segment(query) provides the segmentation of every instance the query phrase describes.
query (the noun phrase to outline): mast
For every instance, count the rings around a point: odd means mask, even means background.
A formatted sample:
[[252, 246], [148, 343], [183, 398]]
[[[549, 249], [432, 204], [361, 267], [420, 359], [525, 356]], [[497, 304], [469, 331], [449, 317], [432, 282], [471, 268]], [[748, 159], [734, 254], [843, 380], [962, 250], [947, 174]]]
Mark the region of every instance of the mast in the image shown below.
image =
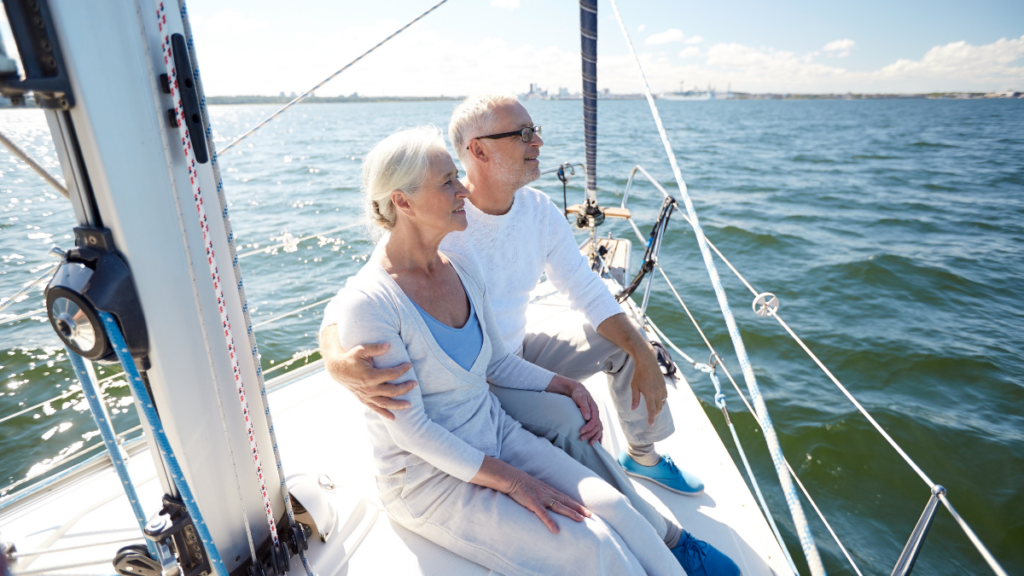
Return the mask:
[[[259, 413], [260, 390], [256, 364], [243, 338], [247, 329], [239, 289], [241, 279], [234, 274], [224, 206], [219, 205], [213, 168], [199, 149], [215, 154], [197, 115], [188, 115], [196, 164], [187, 163], [179, 128], [170, 124], [168, 112], [175, 104], [161, 76], [166, 71], [162, 41], [185, 31], [177, 2], [169, 4], [161, 33], [155, 3], [8, 0], [5, 4], [19, 48], [26, 80], [0, 79], [4, 90], [32, 90], [42, 102], [77, 220], [76, 243], [80, 248], [101, 238], [130, 269], [144, 321], [140, 324], [146, 341], [138, 355], [129, 340], [138, 367], [145, 371], [161, 424], [228, 572], [244, 564], [251, 557], [244, 519], [248, 522], [256, 548], [271, 538], [260, 484], [264, 484], [278, 522], [284, 511], [280, 477], [272, 463], [272, 444], [266, 418]], [[241, 353], [235, 354], [242, 387], [255, 408], [250, 418], [241, 414], [230, 348], [226, 345], [222, 308], [231, 319]], [[164, 492], [172, 496], [177, 494], [143, 419], [145, 431]], [[258, 479], [244, 420], [249, 419], [265, 463]], [[191, 179], [198, 180], [211, 218], [200, 224]], [[218, 268], [225, 295], [220, 303], [210, 272], [211, 263]], [[175, 56], [189, 56], [190, 48], [176, 46]], [[159, 507], [161, 502], [142, 502], [149, 512]], [[213, 243], [208, 253], [203, 230]], [[32, 21], [32, 10], [43, 13]], [[132, 330], [123, 326], [127, 338]]]
[[587, 177], [586, 189], [588, 198], [596, 201], [597, 188], [596, 183], [597, 129], [597, 29], [597, 0], [580, 0], [580, 20], [583, 98], [586, 167]]

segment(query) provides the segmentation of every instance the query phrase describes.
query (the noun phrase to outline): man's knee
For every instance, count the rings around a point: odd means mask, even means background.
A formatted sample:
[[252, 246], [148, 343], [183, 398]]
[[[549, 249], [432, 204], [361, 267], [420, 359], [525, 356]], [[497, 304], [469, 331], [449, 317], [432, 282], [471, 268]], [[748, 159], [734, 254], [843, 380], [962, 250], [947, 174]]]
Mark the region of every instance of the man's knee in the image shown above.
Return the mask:
[[571, 440], [579, 437], [579, 431], [585, 423], [579, 409], [571, 398], [561, 395], [541, 392], [529, 407], [519, 406], [515, 413], [506, 409], [510, 415], [521, 423], [523, 427], [537, 435], [557, 444]]

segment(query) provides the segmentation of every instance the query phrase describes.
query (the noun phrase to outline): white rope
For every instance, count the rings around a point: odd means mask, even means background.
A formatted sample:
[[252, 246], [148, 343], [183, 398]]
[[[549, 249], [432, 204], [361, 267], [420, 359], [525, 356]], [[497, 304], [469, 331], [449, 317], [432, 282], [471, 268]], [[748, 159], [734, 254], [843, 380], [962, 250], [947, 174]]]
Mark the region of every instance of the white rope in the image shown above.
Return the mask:
[[0, 130], [0, 144], [3, 144], [12, 153], [24, 162], [49, 184], [66, 198], [69, 198], [69, 193], [66, 187], [61, 183], [14, 142], [10, 139]]
[[69, 397], [70, 395], [82, 392], [81, 390], [69, 390], [57, 396], [9, 415], [0, 418], [0, 424], [21, 415], [32, 411], [50, 403], [59, 400]]
[[[56, 463], [52, 464], [51, 468], [61, 466], [85, 455], [92, 451], [104, 446], [104, 442], [100, 441], [79, 451], [72, 455]], [[3, 503], [3, 499], [10, 496], [10, 492], [15, 488], [38, 478], [43, 473], [32, 476], [29, 476], [0, 489], [0, 503]], [[122, 440], [128, 435], [141, 429], [141, 425], [138, 425], [116, 435], [118, 440]], [[128, 441], [131, 442], [136, 439]]]
[[0, 319], [0, 324], [8, 324], [36, 316], [43, 315], [45, 316], [46, 308], [42, 308], [40, 309], [36, 309], [28, 312], [2, 319]]
[[813, 576], [822, 576], [826, 573], [794, 485], [784, 466], [784, 459], [780, 445], [758, 385], [741, 336], [730, 308], [713, 260], [673, 151], [655, 104], [653, 96], [615, 0], [610, 1], [620, 28], [635, 62], [653, 116], [697, 240], [731, 338], [748, 388], [754, 404], [758, 406], [761, 419], [761, 425], [781, 485], [797, 531], [804, 554]]
[[331, 298], [327, 298], [292, 311], [269, 319], [259, 323], [251, 325], [253, 329], [276, 322], [278, 320], [285, 318], [326, 303], [333, 299], [333, 295]]
[[[791, 328], [776, 312], [769, 308], [770, 313], [857, 409], [931, 489], [936, 485], [924, 472], [882, 427]], [[953, 509], [946, 496], [942, 494], [941, 498], [957, 520], [964, 532], [982, 555], [996, 574], [1005, 575], [1005, 572], [969, 526]], [[786, 464], [793, 478], [815, 510], [856, 572], [861, 573], [812, 498], [787, 461]], [[756, 295], [760, 294], [716, 247], [708, 240], [708, 244], [752, 294]], [[701, 330], [663, 269], [659, 266], [659, 270], [713, 354], [714, 349]], [[749, 404], [737, 384], [723, 364], [723, 369], [751, 413], [757, 417], [757, 413]]]
[[[356, 227], [362, 224], [356, 223], [332, 229], [328, 231], [299, 238], [291, 241], [295, 246], [310, 239], [317, 238]], [[276, 249], [287, 247], [291, 243], [287, 242], [254, 249], [237, 255], [239, 259], [244, 258], [262, 253], [267, 253]]]
[[54, 262], [46, 265], [49, 268], [54, 268], [54, 270], [49, 270], [45, 273], [29, 283], [16, 293], [10, 297], [0, 302], [0, 313], [4, 310], [15, 303], [19, 297], [28, 293], [34, 287], [52, 278], [55, 271], [55, 267], [59, 265], [59, 262]]
[[15, 559], [24, 557], [37, 556], [74, 550], [89, 548], [108, 545], [132, 542], [138, 542], [145, 539], [141, 536], [135, 536], [135, 537], [104, 541], [57, 548], [51, 548], [35, 551], [17, 552], [11, 553], [11, 558]]
[[936, 486], [925, 473], [880, 425], [853, 396], [846, 387], [842, 385], [832, 373], [795, 333], [783, 319], [769, 308], [769, 313], [773, 316], [819, 367], [833, 382], [848, 399], [868, 420], [873, 426], [930, 488]]
[[390, 40], [448, 1], [442, 0], [435, 5], [414, 19], [338, 70], [313, 87], [298, 96], [274, 113], [217, 152], [223, 154], [290, 108], [306, 98], [328, 82], [352, 66]]
[[[273, 457], [279, 479], [279, 484], [285, 511], [290, 526], [294, 528], [297, 524], [287, 485], [272, 415], [270, 411], [260, 357], [252, 324], [240, 267], [238, 254], [228, 210], [228, 204], [224, 191], [222, 176], [220, 172], [218, 154], [214, 144], [213, 131], [196, 53], [190, 21], [184, 0], [179, 0], [179, 9], [192, 63], [195, 86], [200, 98], [200, 113], [206, 132], [205, 137], [211, 153], [210, 164], [216, 184], [217, 197], [220, 207], [223, 225], [227, 236], [228, 248], [236, 283], [236, 289], [242, 306], [243, 318], [251, 356], [256, 374], [256, 382], [258, 386], [268, 433], [270, 437]], [[307, 576], [317, 576], [301, 545], [298, 551], [302, 564]], [[255, 557], [255, 551], [247, 516], [243, 519], [249, 542], [251, 554]], [[276, 542], [277, 533], [272, 530]]]
[[[860, 570], [816, 503], [798, 477], [787, 459], [786, 466], [790, 474], [809, 502], [858, 576], [862, 576]], [[770, 523], [774, 524], [769, 510], [761, 495], [752, 471], [747, 461], [735, 429], [730, 422], [730, 429], [748, 474], [758, 494], [761, 505]], [[725, 372], [737, 393], [751, 415], [757, 418], [756, 412], [750, 404], [736, 382], [728, 371], [724, 363], [718, 364]], [[674, 350], [687, 357], [667, 336], [655, 327], [660, 337]], [[778, 531], [774, 528], [777, 537], [780, 541], [783, 551], [792, 565], [792, 561]], [[709, 349], [714, 355], [720, 358], [714, 348], [708, 343]], [[716, 390], [720, 390], [716, 385]]]
[[[245, 425], [257, 481], [263, 502], [266, 517], [274, 547], [279, 548], [280, 544], [276, 527], [276, 523], [265, 480], [260, 453], [251, 419], [251, 415], [239, 366], [230, 319], [228, 315], [224, 294], [209, 227], [203, 195], [199, 182], [196, 160], [178, 86], [179, 81], [170, 42], [170, 35], [166, 30], [165, 6], [163, 1], [155, 0], [157, 22], [161, 37], [161, 47], [179, 131], [199, 223], [203, 236], [210, 276], [217, 299], [219, 313], [240, 408]], [[198, 133], [195, 138], [203, 138]]]
[[821, 520], [848, 561], [858, 576], [863, 576], [858, 567], [845, 547], [810, 494], [804, 486], [787, 460], [786, 464], [789, 471], [794, 480], [800, 488], [802, 492], [818, 515]]

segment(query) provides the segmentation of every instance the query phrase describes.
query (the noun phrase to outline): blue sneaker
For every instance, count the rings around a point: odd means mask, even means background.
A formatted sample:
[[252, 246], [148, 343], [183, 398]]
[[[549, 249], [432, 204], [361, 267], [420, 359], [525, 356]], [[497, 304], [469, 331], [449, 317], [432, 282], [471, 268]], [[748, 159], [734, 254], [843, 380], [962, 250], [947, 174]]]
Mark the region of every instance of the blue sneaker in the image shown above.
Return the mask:
[[741, 572], [738, 566], [728, 557], [706, 542], [696, 539], [689, 533], [684, 531], [680, 541], [676, 547], [671, 549], [672, 553], [680, 563], [688, 576], [740, 576]]
[[663, 455], [657, 465], [649, 467], [641, 465], [631, 458], [625, 450], [619, 456], [618, 461], [626, 473], [633, 476], [647, 479], [667, 489], [683, 495], [695, 495], [704, 491], [704, 483], [698, 478], [680, 469], [675, 465], [670, 456]]

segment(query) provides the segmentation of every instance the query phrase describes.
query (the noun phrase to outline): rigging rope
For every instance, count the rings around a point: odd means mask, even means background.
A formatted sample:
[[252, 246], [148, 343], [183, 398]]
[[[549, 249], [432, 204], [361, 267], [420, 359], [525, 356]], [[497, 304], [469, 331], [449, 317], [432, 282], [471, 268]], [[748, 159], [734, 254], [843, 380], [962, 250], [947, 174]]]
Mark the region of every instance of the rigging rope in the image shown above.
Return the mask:
[[[167, 29], [164, 1], [156, 0], [156, 18], [161, 37], [161, 48], [180, 136], [199, 224], [202, 232], [210, 275], [217, 300], [218, 309], [241, 413], [244, 421], [253, 463], [275, 554], [280, 550], [280, 543], [262, 466], [262, 462], [253, 427], [241, 372], [219, 271], [217, 264], [202, 193], [196, 168], [197, 164], [181, 100], [178, 77], [170, 40], [170, 34]], [[247, 535], [249, 528], [247, 516], [243, 516]], [[220, 390], [214, 390], [215, 394], [220, 407]], [[255, 549], [250, 536], [250, 550], [254, 555]], [[226, 571], [225, 567], [221, 561], [218, 571]], [[193, 70], [198, 74], [198, 69], [193, 65]], [[208, 545], [214, 545], [211, 538]], [[129, 367], [125, 364], [124, 369], [128, 371]], [[183, 501], [186, 494], [182, 493]]]
[[[786, 466], [791, 476], [807, 499], [858, 576], [862, 576], [860, 570], [820, 509], [787, 460]], [[695, 368], [703, 371], [704, 364], [698, 364], [688, 355], [680, 349], [674, 343], [648, 316], [646, 321], [664, 342], [677, 353], [687, 359]], [[737, 393], [752, 416], [757, 418], [757, 414], [723, 363], [717, 364], [722, 367]], [[689, 316], [698, 332], [704, 337], [703, 331], [690, 313], [684, 301], [679, 297], [680, 303]], [[713, 356], [721, 359], [705, 336], [704, 340]], [[745, 458], [737, 435], [733, 431], [733, 437], [738, 449], [741, 453], [741, 457]], [[748, 464], [744, 461], [752, 485], [757, 483]], [[716, 377], [713, 381], [716, 385], [716, 398], [721, 389]], [[767, 516], [771, 516], [770, 510], [762, 501], [762, 506]], [[780, 538], [780, 545], [785, 553], [789, 558], [788, 550]], [[666, 276], [666, 280], [678, 298], [678, 294]], [[659, 265], [659, 269], [664, 277], [664, 272]]]
[[[61, 263], [57, 262], [54, 262], [46, 265], [48, 268], [52, 268], [26, 285], [16, 293], [2, 302], [0, 302], [0, 312], [1, 312], [16, 302], [18, 298], [28, 293], [31, 289], [40, 284], [47, 281], [52, 278], [57, 266]], [[4, 320], [8, 321], [12, 320]]]
[[[200, 111], [208, 147], [211, 151], [210, 162], [216, 185], [217, 198], [220, 205], [222, 219], [227, 238], [229, 254], [237, 284], [237, 290], [242, 309], [250, 351], [256, 374], [256, 378], [272, 448], [272, 452], [280, 483], [280, 489], [287, 518], [292, 531], [293, 540], [307, 576], [316, 576], [313, 568], [305, 554], [305, 537], [295, 519], [295, 515], [287, 485], [272, 416], [270, 411], [260, 357], [253, 328], [239, 263], [239, 257], [235, 242], [220, 170], [218, 153], [214, 145], [213, 133], [202, 80], [199, 69], [190, 21], [184, 0], [179, 0], [179, 9], [192, 63], [195, 86], [200, 99]], [[244, 520], [247, 532], [249, 532], [248, 517]], [[273, 538], [277, 540], [276, 531], [272, 530]], [[250, 546], [253, 546], [250, 534]], [[250, 550], [254, 556], [256, 551]], [[254, 132], [259, 126], [249, 132]]]
[[[813, 352], [774, 309], [768, 308], [769, 315], [773, 317], [837, 387], [876, 430], [904, 460], [925, 483], [930, 489], [934, 489], [936, 485], [920, 467], [896, 442]], [[966, 535], [995, 573], [1004, 576], [1006, 572], [969, 526], [956, 512], [949, 500], [947, 495], [943, 494], [940, 498], [953, 515]], [[718, 249], [713, 249], [743, 283], [755, 296], [759, 294], [729, 261], [721, 253]]]
[[704, 235], [656, 106], [649, 86], [615, 0], [610, 1], [620, 28], [635, 62], [650, 107], [686, 209], [691, 221], [703, 258], [731, 337], [748, 388], [755, 405], [759, 408], [762, 429], [797, 531], [803, 551], [813, 576], [824, 576], [825, 570], [793, 483], [783, 464], [784, 460], [779, 442], [760, 391], [741, 336], [732, 313]]
[[[714, 399], [715, 404], [722, 412], [753, 488], [759, 503], [770, 525], [771, 529], [795, 575], [799, 573], [770, 511], [764, 498], [758, 482], [752, 470], [727, 409], [725, 396], [716, 373], [716, 365], [712, 359], [713, 364], [695, 364], [695, 368], [709, 375], [716, 392]], [[713, 359], [720, 359], [717, 355], [712, 355]]]
[[62, 184], [43, 167], [39, 164], [13, 141], [0, 130], [0, 144], [3, 144], [13, 154], [23, 161], [45, 181], [49, 184], [66, 198], [70, 198], [67, 188]]
[[[346, 70], [408, 28], [448, 1], [442, 0], [435, 5], [369, 49], [310, 89], [293, 99], [280, 109], [240, 136], [217, 152], [223, 154], [290, 108], [306, 98], [328, 82]], [[198, 68], [194, 67], [198, 77]]]
[[[116, 440], [116, 435], [108, 413], [102, 399], [102, 393], [92, 374], [83, 358], [68, 348], [68, 356], [83, 390], [91, 412], [118, 477], [122, 484], [140, 530], [144, 535], [147, 522], [147, 518], [142, 508], [141, 503]], [[159, 557], [154, 543], [147, 538], [145, 543], [151, 557], [155, 559]]]
[[115, 319], [112, 315], [106, 312], [98, 312], [113, 348], [127, 376], [127, 380], [134, 395], [138, 400], [138, 405], [141, 415], [153, 431], [154, 439], [184, 504], [190, 515], [211, 564], [218, 576], [228, 576], [226, 568], [202, 514], [180, 467], [146, 387], [141, 378]]

